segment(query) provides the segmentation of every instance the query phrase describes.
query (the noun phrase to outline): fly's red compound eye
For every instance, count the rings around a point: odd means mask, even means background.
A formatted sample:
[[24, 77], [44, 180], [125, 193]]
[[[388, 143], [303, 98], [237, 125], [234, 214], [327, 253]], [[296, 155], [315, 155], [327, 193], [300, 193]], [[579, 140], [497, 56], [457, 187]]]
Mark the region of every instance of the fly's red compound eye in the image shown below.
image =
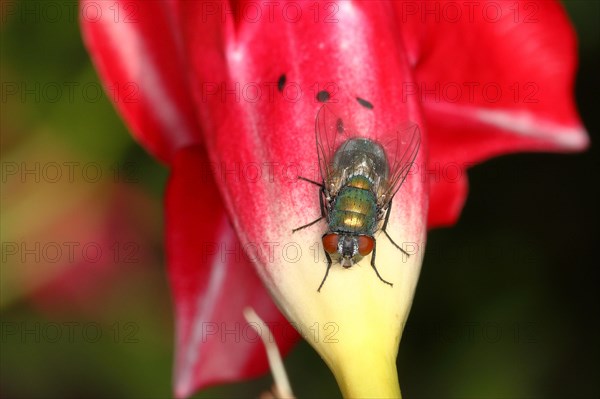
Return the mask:
[[322, 239], [324, 250], [330, 254], [335, 254], [338, 250], [338, 246], [339, 238], [338, 234], [334, 233], [324, 235]]
[[367, 236], [359, 236], [358, 239], [358, 251], [361, 256], [365, 256], [372, 252], [372, 251], [374, 247], [374, 238]]

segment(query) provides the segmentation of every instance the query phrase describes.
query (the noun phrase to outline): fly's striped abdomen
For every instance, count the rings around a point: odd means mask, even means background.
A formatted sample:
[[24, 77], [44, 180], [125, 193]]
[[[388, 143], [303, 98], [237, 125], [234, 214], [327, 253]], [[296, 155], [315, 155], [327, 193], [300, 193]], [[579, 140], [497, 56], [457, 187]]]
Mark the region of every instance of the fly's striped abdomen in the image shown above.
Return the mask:
[[348, 180], [347, 184], [341, 189], [336, 197], [329, 215], [329, 226], [331, 231], [346, 232], [357, 234], [373, 234], [377, 227], [377, 207], [375, 194], [370, 189], [371, 185], [368, 179], [363, 176], [354, 176]]

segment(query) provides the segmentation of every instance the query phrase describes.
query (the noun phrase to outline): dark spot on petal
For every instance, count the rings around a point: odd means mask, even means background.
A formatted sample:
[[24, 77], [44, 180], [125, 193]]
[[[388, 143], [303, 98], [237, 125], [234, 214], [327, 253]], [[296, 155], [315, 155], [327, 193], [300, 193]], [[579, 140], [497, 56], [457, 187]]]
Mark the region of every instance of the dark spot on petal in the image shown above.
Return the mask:
[[277, 84], [277, 85], [279, 92], [283, 92], [284, 87], [287, 79], [285, 74], [282, 74], [279, 78]]
[[324, 90], [318, 92], [316, 98], [319, 102], [323, 103], [328, 101], [330, 98], [330, 93]]
[[359, 97], [357, 97], [356, 100], [357, 100], [359, 104], [368, 109], [373, 109], [373, 104], [366, 100]]
[[341, 118], [338, 118], [336, 122], [336, 129], [338, 133], [342, 134], [344, 131], [344, 126], [343, 122]]

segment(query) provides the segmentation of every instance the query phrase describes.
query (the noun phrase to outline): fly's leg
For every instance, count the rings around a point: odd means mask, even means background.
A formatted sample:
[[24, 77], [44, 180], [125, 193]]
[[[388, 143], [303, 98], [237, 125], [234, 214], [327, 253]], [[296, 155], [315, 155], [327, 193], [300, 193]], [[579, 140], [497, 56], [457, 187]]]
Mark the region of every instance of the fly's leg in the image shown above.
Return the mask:
[[319, 195], [321, 214], [321, 216], [317, 219], [309, 223], [298, 228], [292, 230], [292, 233], [296, 233], [295, 232], [305, 228], [309, 227], [318, 222], [325, 217], [325, 208], [323, 200], [324, 194], [324, 187], [313, 181], [299, 177], [299, 179], [302, 179], [318, 185], [321, 187]]
[[298, 176], [299, 181], [300, 180], [303, 180], [310, 183], [318, 186], [322, 188], [322, 189], [324, 188], [324, 184], [320, 183], [317, 182], [300, 176]]
[[292, 230], [292, 233], [296, 233], [295, 232], [311, 226], [318, 222], [322, 219], [323, 219], [323, 216], [322, 216], [317, 219], [307, 224], [300, 227], [296, 228]]
[[332, 260], [329, 254], [325, 251], [324, 251], [327, 261], [327, 267], [325, 275], [317, 291], [320, 292], [321, 289], [327, 277], [332, 264]]
[[386, 214], [385, 220], [382, 229], [385, 234], [394, 246], [397, 248], [406, 255], [409, 256], [411, 255], [404, 250], [398, 245], [397, 245], [388, 233], [386, 229], [389, 219], [391, 213], [392, 205], [392, 201], [390, 201], [389, 204]]
[[[298, 175], [298, 179], [303, 180], [310, 183], [320, 187], [319, 198], [321, 214], [319, 218], [312, 222], [308, 224], [292, 230], [292, 233], [305, 228], [311, 226], [316, 223], [322, 219], [326, 216], [325, 210], [325, 206], [323, 201], [325, 194], [325, 188], [324, 184], [321, 184], [312, 180], [299, 176]], [[322, 281], [317, 290], [319, 293], [327, 278], [330, 269], [332, 264], [332, 260], [329, 254], [325, 251], [324, 251], [327, 261], [327, 267], [326, 272]]]
[[393, 287], [393, 284], [383, 279], [379, 273], [375, 265], [376, 251], [376, 241], [374, 238], [374, 244], [373, 248], [371, 261], [371, 265], [375, 272], [378, 278], [383, 282], [388, 285]]

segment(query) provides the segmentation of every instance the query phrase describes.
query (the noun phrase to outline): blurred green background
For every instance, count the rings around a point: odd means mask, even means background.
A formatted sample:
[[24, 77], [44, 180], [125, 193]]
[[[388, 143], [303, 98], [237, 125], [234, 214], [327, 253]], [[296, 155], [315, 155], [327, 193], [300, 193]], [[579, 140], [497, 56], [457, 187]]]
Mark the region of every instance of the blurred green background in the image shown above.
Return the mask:
[[[57, 20], [36, 17], [37, 13], [9, 15], [2, 2], [1, 41], [2, 223], [0, 389], [1, 398], [159, 398], [170, 397], [173, 342], [172, 309], [163, 260], [162, 195], [168, 173], [133, 142], [100, 86], [80, 38], [74, 2], [56, 2], [64, 14]], [[571, 1], [566, 4], [580, 39], [580, 65], [576, 88], [577, 105], [594, 144], [588, 152], [574, 155], [528, 154], [505, 156], [470, 169], [470, 195], [459, 223], [453, 228], [432, 231], [414, 304], [397, 361], [404, 396], [408, 398], [599, 398], [598, 367], [598, 254], [599, 154], [595, 145], [599, 129], [598, 50], [600, 46], [600, 7], [597, 1]], [[307, 344], [301, 342], [285, 361], [297, 397], [340, 397], [339, 391], [329, 370]], [[270, 375], [256, 380], [208, 389], [197, 397], [255, 397], [271, 385]], [[11, 174], [24, 164], [31, 169], [24, 182]], [[33, 11], [44, 2], [9, 2]], [[12, 95], [15, 81], [24, 94]], [[51, 181], [58, 171], [63, 174], [58, 183]]]

